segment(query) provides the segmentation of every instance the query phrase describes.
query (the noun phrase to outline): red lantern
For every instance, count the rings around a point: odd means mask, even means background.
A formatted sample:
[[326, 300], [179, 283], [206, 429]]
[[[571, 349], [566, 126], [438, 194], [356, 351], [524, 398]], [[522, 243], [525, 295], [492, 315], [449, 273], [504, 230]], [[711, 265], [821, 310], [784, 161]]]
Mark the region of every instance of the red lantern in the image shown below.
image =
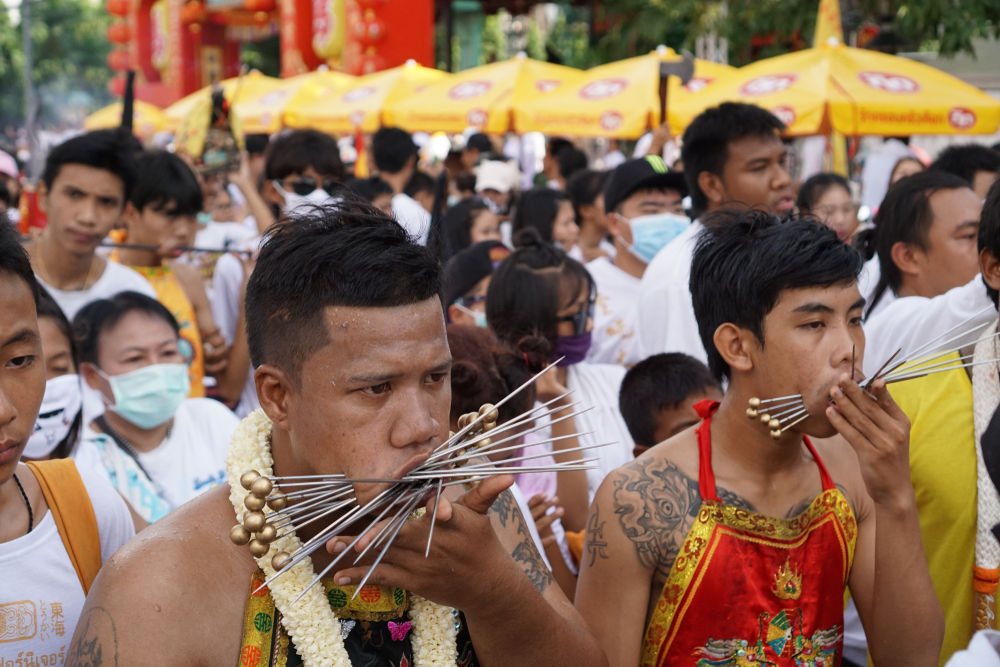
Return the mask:
[[130, 39], [131, 33], [129, 25], [126, 21], [119, 20], [114, 22], [108, 27], [106, 35], [109, 41], [116, 44], [126, 44]]
[[363, 42], [364, 45], [369, 45], [374, 44], [380, 41], [385, 37], [386, 29], [386, 25], [384, 21], [376, 16], [367, 22], [366, 27], [366, 41]]
[[130, 0], [107, 0], [106, 9], [109, 14], [116, 16], [126, 16], [129, 12], [131, 8]]
[[120, 74], [109, 80], [108, 89], [111, 94], [116, 97], [121, 97], [124, 95], [126, 84], [126, 79], [124, 75]]
[[130, 56], [128, 51], [123, 49], [117, 49], [110, 52], [107, 57], [108, 66], [115, 71], [124, 71], [130, 69]]

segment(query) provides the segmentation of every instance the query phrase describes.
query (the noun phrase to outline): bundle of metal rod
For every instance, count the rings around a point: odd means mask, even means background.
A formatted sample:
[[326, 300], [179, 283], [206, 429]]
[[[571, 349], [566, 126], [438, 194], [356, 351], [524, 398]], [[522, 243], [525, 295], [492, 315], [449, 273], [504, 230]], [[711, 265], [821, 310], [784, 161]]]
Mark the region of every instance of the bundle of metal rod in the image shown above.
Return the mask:
[[[172, 254], [179, 255], [188, 252], [213, 253], [221, 254], [228, 253], [234, 253], [249, 256], [253, 254], [251, 250], [224, 248], [205, 248], [189, 246], [179, 246], [171, 250]], [[161, 246], [154, 244], [107, 243], [101, 243], [101, 247], [155, 251], [160, 250]]]
[[[995, 363], [1000, 360], [996, 359], [973, 362], [971, 353], [945, 360], [944, 358], [968, 347], [976, 341], [976, 333], [995, 323], [996, 319], [983, 322], [971, 327], [966, 326], [971, 321], [982, 316], [980, 312], [926, 343], [901, 359], [897, 359], [903, 350], [898, 350], [881, 366], [877, 372], [861, 384], [862, 388], [868, 390], [876, 380], [883, 379], [887, 384], [924, 377], [932, 374], [966, 368], [985, 363]], [[996, 333], [986, 338], [987, 340], [1000, 335]], [[957, 329], [963, 329], [960, 333], [951, 336]], [[956, 345], [952, 345], [956, 341], [962, 341]], [[941, 340], [951, 335], [947, 340]]]
[[776, 440], [780, 438], [784, 431], [809, 417], [804, 405], [801, 394], [787, 396], [769, 399], [750, 398], [748, 408], [746, 412], [748, 418], [754, 420], [758, 419], [769, 428], [771, 437]]
[[[356, 536], [311, 583], [307, 590], [342, 560], [377, 525], [384, 522], [363, 551], [354, 558], [355, 565], [370, 551], [377, 549], [378, 554], [356, 590], [361, 588], [382, 559], [406, 521], [423, 513], [422, 504], [434, 499], [425, 556], [429, 556], [440, 499], [444, 488], [463, 484], [467, 489], [483, 480], [500, 474], [563, 471], [586, 471], [598, 458], [587, 458], [554, 465], [527, 465], [523, 463], [551, 454], [517, 455], [522, 437], [581, 414], [587, 410], [573, 411], [577, 404], [554, 407], [566, 394], [537, 406], [498, 426], [499, 408], [538, 379], [539, 374], [513, 392], [496, 405], [484, 404], [478, 412], [462, 415], [458, 421], [459, 430], [432, 451], [426, 460], [400, 478], [352, 478], [339, 474], [307, 476], [263, 476], [257, 471], [246, 471], [239, 481], [250, 492], [244, 501], [247, 511], [230, 535], [234, 543], [248, 546], [256, 558], [266, 555], [273, 541], [315, 522], [324, 521], [328, 524], [293, 552], [278, 551], [270, 560], [277, 573], [264, 582], [264, 586], [335, 537], [350, 529]], [[356, 497], [354, 484], [384, 483], [390, 486], [363, 504]], [[585, 452], [611, 443], [560, 449], [559, 453]], [[553, 443], [589, 434], [574, 434], [544, 439], [534, 444]], [[494, 454], [502, 455], [496, 462], [488, 457]], [[555, 366], [550, 366], [541, 372], [548, 372]]]

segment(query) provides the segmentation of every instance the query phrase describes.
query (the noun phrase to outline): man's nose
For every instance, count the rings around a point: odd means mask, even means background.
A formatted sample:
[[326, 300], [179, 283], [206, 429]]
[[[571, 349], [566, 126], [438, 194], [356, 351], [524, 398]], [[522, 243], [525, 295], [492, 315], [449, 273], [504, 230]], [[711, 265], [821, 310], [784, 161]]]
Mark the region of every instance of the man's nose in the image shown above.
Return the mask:
[[439, 426], [438, 422], [433, 416], [427, 406], [421, 401], [419, 396], [415, 395], [402, 400], [399, 406], [399, 415], [392, 429], [390, 436], [390, 445], [400, 449], [424, 444], [431, 440], [437, 433]]

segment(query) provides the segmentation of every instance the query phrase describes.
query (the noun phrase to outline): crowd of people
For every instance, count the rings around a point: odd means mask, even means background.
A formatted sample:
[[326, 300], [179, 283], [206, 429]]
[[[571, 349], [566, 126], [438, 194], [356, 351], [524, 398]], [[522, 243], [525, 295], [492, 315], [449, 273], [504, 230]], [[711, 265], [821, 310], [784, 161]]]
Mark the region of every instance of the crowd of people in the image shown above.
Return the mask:
[[[371, 136], [369, 176], [350, 178], [335, 139], [312, 129], [249, 138], [239, 170], [205, 174], [191, 158], [148, 149], [120, 131], [95, 131], [70, 139], [49, 152], [37, 196], [46, 227], [23, 236], [14, 224], [0, 224], [0, 567], [0, 665], [198, 664], [413, 665], [733, 666], [938, 665], [961, 659], [980, 621], [977, 595], [996, 595], [997, 572], [979, 562], [984, 538], [1000, 553], [981, 506], [984, 494], [996, 495], [977, 447], [1000, 401], [996, 325], [1000, 267], [1000, 151], [977, 145], [953, 145], [928, 165], [905, 150], [883, 169], [887, 187], [870, 220], [859, 220], [857, 188], [840, 174], [822, 173], [794, 182], [780, 119], [753, 105], [725, 103], [698, 116], [680, 138], [680, 160], [666, 164], [662, 129], [640, 157], [608, 156], [609, 170], [591, 168], [587, 154], [567, 139], [552, 138], [534, 184], [483, 134], [474, 134], [434, 172], [424, 171], [413, 136], [393, 127]], [[490, 456], [510, 468], [547, 467], [452, 489], [405, 525], [357, 599], [361, 565], [335, 570], [312, 616], [289, 605], [305, 586], [292, 573], [260, 588], [271, 562], [229, 542], [232, 523], [243, 520], [242, 455], [273, 475], [397, 479], [425, 459], [483, 405], [497, 403], [534, 378], [533, 384], [499, 409], [496, 424], [515, 424], [516, 444]], [[946, 369], [891, 385], [863, 380], [947, 337]], [[340, 535], [303, 562], [310, 575], [358, 543]], [[0, 153], [4, 191], [18, 187], [17, 163]], [[301, 541], [325, 539], [321, 523], [296, 530]], [[373, 484], [355, 490], [359, 505], [386, 487]], [[767, 402], [790, 409], [758, 424]], [[542, 405], [544, 417], [514, 421]]]

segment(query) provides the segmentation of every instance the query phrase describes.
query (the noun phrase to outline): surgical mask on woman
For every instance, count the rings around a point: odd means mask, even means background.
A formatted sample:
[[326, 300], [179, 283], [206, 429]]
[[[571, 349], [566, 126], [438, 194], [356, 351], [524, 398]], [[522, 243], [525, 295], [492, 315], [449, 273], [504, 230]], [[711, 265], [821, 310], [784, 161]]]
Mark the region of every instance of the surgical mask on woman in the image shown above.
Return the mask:
[[108, 381], [114, 397], [114, 405], [105, 399], [108, 409], [135, 425], [144, 429], [152, 429], [170, 420], [190, 392], [190, 381], [187, 364], [175, 364], [167, 363], [147, 366], [125, 374], [109, 376], [99, 369], [98, 373]]
[[619, 219], [628, 223], [631, 229], [633, 241], [630, 245], [619, 234], [618, 239], [633, 256], [648, 264], [662, 248], [679, 235], [690, 226], [691, 220], [687, 217], [668, 212], [658, 214], [639, 216], [629, 219], [618, 214]]
[[48, 456], [67, 436], [72, 425], [82, 407], [82, 394], [79, 375], [74, 374], [55, 377], [47, 381], [44, 395], [33, 432], [23, 452], [23, 456], [30, 459], [37, 459]]
[[334, 197], [322, 188], [318, 188], [304, 195], [299, 194], [293, 191], [289, 192], [283, 188], [280, 181], [273, 181], [275, 187], [284, 199], [283, 212], [286, 216], [291, 215], [297, 212], [307, 212], [311, 207], [328, 205], [334, 201]]

